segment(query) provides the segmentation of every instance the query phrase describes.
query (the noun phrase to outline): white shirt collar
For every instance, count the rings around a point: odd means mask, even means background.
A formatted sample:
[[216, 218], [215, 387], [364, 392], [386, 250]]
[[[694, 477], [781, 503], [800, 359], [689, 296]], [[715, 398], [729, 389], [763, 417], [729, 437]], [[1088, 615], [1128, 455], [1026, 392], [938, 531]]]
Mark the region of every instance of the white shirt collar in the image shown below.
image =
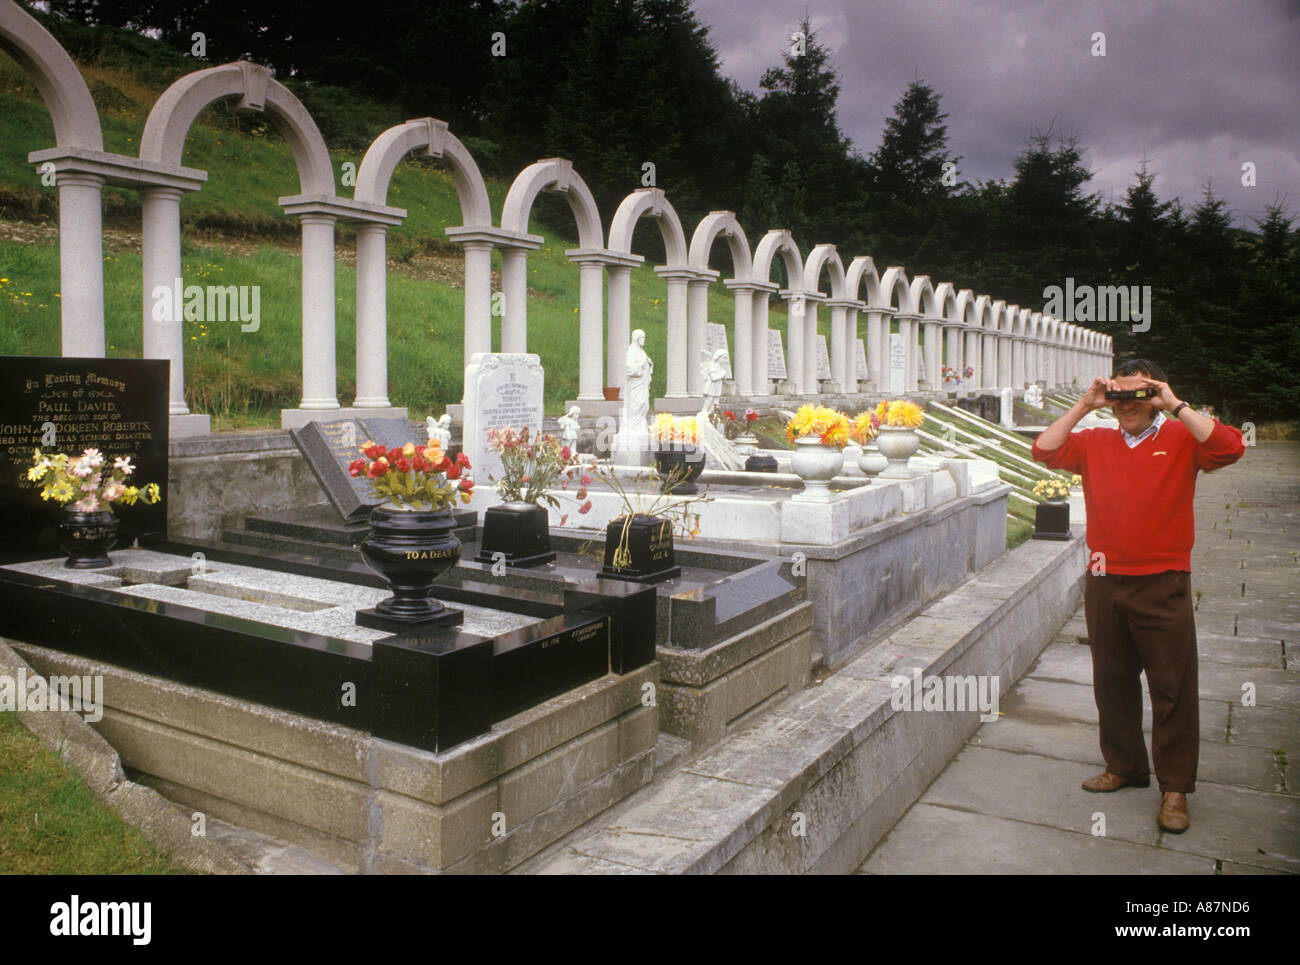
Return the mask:
[[1158, 411], [1151, 424], [1141, 433], [1136, 436], [1131, 435], [1121, 427], [1121, 430], [1124, 440], [1129, 448], [1134, 448], [1144, 440], [1149, 437], [1158, 433], [1160, 427], [1166, 419], [1166, 417], [1163, 411]]

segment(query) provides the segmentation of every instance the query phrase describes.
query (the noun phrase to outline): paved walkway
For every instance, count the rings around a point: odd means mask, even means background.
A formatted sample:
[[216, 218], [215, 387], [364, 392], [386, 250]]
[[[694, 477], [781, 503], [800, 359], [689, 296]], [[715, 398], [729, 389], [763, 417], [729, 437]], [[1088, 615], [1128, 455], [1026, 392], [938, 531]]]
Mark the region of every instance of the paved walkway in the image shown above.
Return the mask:
[[[858, 873], [1006, 873], [1211, 874], [1300, 873], [1300, 443], [1260, 443], [1233, 466], [1198, 478], [1192, 584], [1197, 601], [1202, 737], [1197, 791], [1189, 797], [1190, 829], [1181, 836], [1162, 832], [1155, 823], [1160, 799], [1156, 784], [1099, 796], [1081, 790], [1080, 781], [1102, 770], [1084, 617], [1081, 606], [1002, 704], [1003, 717], [984, 725], [869, 856]], [[1243, 686], [1253, 685], [1255, 706], [1243, 705]], [[1145, 696], [1148, 743], [1151, 706]], [[1104, 836], [1092, 833], [1104, 815]]]

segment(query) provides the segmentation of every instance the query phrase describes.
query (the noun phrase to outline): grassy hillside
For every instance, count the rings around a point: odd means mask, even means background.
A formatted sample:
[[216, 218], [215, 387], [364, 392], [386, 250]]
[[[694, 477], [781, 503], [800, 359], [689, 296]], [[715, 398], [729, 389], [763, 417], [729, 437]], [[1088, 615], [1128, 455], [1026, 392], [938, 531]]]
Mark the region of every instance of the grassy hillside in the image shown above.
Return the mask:
[[[202, 113], [188, 137], [183, 164], [208, 171], [208, 184], [182, 201], [185, 284], [259, 285], [262, 323], [258, 332], [242, 333], [237, 323], [186, 323], [186, 387], [191, 410], [212, 413], [218, 427], [278, 423], [278, 409], [297, 405], [301, 395], [300, 271], [296, 221], [283, 215], [275, 199], [300, 191], [289, 148], [259, 114], [236, 114], [220, 104]], [[390, 399], [421, 417], [461, 398], [463, 333], [462, 254], [442, 233], [462, 220], [449, 173], [438, 162], [407, 158], [394, 176], [387, 202], [408, 209], [407, 221], [389, 233], [389, 337]], [[0, 354], [59, 354], [57, 189], [42, 185], [25, 155], [53, 144], [53, 126], [34, 86], [9, 56], [0, 54]], [[167, 50], [153, 41], [102, 29], [64, 28], [60, 36], [77, 58], [101, 114], [106, 150], [135, 155], [148, 111], [169, 82], [206, 65]], [[562, 253], [577, 241], [535, 220], [530, 229], [548, 239], [529, 259], [528, 349], [540, 355], [546, 374], [546, 411], [559, 413], [564, 400], [577, 396], [579, 272]], [[111, 187], [105, 191], [105, 309], [110, 356], [137, 357], [141, 350], [142, 314], [139, 195]], [[347, 160], [359, 165], [368, 139], [399, 118], [388, 105], [358, 102], [345, 92], [303, 90], [303, 95], [331, 145], [336, 177]], [[344, 224], [338, 230], [336, 278], [337, 348], [340, 402], [349, 404], [354, 390], [355, 312], [354, 231]], [[647, 330], [647, 349], [656, 362], [654, 393], [663, 394], [666, 369], [666, 285], [653, 271], [648, 259], [632, 276], [632, 326]], [[733, 298], [719, 283], [710, 290], [709, 319], [731, 324]], [[549, 223], [570, 225], [558, 199], [543, 197], [535, 210]], [[488, 192], [498, 213], [509, 183], [490, 179]], [[493, 348], [500, 348], [500, 319], [493, 319]], [[723, 255], [712, 264], [729, 275], [729, 260]], [[773, 327], [784, 327], [784, 317], [774, 312]], [[352, 188], [338, 185], [340, 195], [351, 196]]]

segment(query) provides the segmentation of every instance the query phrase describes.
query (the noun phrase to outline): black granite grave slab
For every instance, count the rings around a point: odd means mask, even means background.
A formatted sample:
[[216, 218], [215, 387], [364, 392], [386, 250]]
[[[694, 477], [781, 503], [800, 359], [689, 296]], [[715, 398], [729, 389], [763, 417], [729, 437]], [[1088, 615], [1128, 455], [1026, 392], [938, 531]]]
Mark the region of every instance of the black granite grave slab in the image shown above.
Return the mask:
[[[396, 635], [366, 645], [191, 607], [0, 569], [0, 636], [60, 651], [366, 731], [379, 737], [438, 752], [486, 732], [493, 724], [609, 673], [610, 616], [580, 609], [565, 613], [552, 604], [542, 622], [491, 639], [451, 629]], [[462, 586], [457, 593], [478, 606], [499, 602], [505, 596]], [[355, 701], [342, 700], [351, 691]]]
[[625, 581], [593, 580], [566, 587], [564, 595], [565, 611], [582, 610], [606, 614], [611, 618], [609, 658], [612, 673], [626, 674], [655, 660], [657, 592], [654, 587]]
[[156, 504], [118, 505], [114, 511], [119, 521], [118, 546], [128, 545], [142, 533], [166, 531], [169, 363], [165, 360], [84, 358], [0, 357], [0, 559], [9, 561], [58, 555], [57, 536], [59, 504], [40, 499], [41, 484], [26, 480], [34, 451], [78, 455], [89, 447], [100, 449], [110, 462], [120, 456], [129, 456], [136, 467], [131, 484], [157, 483], [164, 497]]

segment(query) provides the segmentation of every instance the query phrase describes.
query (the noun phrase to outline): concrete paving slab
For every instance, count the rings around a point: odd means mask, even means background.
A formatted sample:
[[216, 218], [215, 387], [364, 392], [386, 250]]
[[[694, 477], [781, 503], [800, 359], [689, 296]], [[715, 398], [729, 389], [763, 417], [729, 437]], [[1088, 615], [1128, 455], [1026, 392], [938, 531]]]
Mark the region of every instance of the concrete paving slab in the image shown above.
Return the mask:
[[918, 803], [876, 848], [861, 867], [861, 874], [1108, 874], [1148, 875], [1163, 874], [1215, 874], [1214, 860], [1105, 837], [1083, 834], [944, 807]]
[[1092, 665], [1090, 649], [1076, 644], [1054, 644], [1046, 648], [1026, 674], [1027, 677], [1041, 680], [1071, 683], [1092, 687]]
[[1190, 828], [1180, 835], [1162, 833], [1161, 846], [1170, 850], [1274, 868], [1292, 873], [1300, 873], [1300, 797], [1206, 783], [1198, 784], [1197, 791], [1188, 797]]
[[920, 799], [924, 803], [945, 806], [1091, 836], [1091, 829], [1097, 813], [1105, 814], [1107, 836], [1146, 845], [1157, 845], [1159, 833], [1154, 820], [1160, 799], [1154, 785], [1147, 789], [1128, 788], [1111, 794], [1092, 794], [1079, 787], [1082, 781], [1098, 772], [1093, 765], [967, 745]]
[[1246, 708], [1238, 704], [1233, 707], [1230, 732], [1230, 742], [1238, 744], [1246, 744], [1284, 752], [1293, 764], [1300, 765], [1300, 713], [1267, 707]]
[[[1245, 695], [1252, 694], [1256, 705], [1264, 707], [1293, 708], [1300, 702], [1300, 684], [1295, 675], [1283, 670], [1260, 668], [1227, 667], [1211, 664], [1198, 667], [1198, 682], [1200, 695], [1204, 699], [1220, 699], [1240, 704]], [[1252, 686], [1248, 692], [1244, 687], [1248, 684]]]
[[[981, 726], [968, 744], [1065, 760], [1089, 763], [1100, 770], [1105, 765], [1098, 745], [1097, 726], [1076, 722], [1048, 723], [1005, 717]], [[1207, 781], [1268, 791], [1284, 791], [1282, 770], [1273, 751], [1264, 748], [1224, 743], [1203, 739], [1200, 746], [1198, 784]], [[1145, 744], [1150, 747], [1150, 726], [1144, 732]]]

